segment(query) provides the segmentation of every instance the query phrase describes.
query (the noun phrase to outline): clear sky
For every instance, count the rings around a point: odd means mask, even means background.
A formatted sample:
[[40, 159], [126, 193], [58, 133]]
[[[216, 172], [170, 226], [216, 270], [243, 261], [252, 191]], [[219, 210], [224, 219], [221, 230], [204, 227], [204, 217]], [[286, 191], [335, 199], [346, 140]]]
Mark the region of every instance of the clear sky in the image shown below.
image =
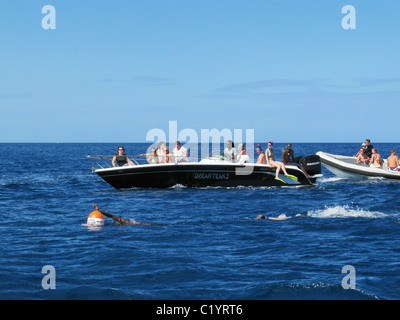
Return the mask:
[[[200, 129], [254, 129], [255, 141], [298, 142], [362, 142], [368, 137], [374, 142], [400, 142], [399, 118], [400, 114], [400, 0], [394, 0], [149, 0], [99, 0], [95, 1], [81, 0], [1, 0], [0, 5], [0, 142], [144, 142], [148, 131], [154, 128], [168, 129], [169, 120], [178, 120], [178, 130], [190, 128], [200, 133]], [[356, 9], [356, 29], [342, 29], [342, 8], [350, 4]], [[42, 29], [42, 20], [46, 15], [41, 12], [44, 5], [53, 5], [56, 11], [56, 29]]]

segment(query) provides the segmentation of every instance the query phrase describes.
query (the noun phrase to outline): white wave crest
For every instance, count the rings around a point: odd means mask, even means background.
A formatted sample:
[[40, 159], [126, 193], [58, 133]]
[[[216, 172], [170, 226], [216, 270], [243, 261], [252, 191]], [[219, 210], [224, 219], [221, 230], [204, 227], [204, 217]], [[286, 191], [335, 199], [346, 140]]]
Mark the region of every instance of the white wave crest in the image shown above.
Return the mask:
[[318, 182], [321, 183], [326, 183], [339, 181], [344, 179], [343, 178], [335, 176], [331, 177], [324, 177], [319, 179]]
[[355, 218], [359, 217], [368, 218], [383, 218], [387, 216], [386, 214], [380, 212], [376, 212], [365, 210], [358, 208], [353, 208], [347, 205], [343, 206], [325, 207], [326, 209], [309, 211], [308, 214], [309, 216], [317, 218], [345, 218], [350, 217]]

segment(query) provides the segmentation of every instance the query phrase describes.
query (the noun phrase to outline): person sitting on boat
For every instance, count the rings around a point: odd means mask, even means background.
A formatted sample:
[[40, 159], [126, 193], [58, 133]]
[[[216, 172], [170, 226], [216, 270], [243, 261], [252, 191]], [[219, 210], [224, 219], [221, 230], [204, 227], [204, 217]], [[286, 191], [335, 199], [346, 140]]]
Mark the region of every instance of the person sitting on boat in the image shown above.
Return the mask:
[[275, 159], [272, 140], [268, 143], [268, 148], [265, 152], [265, 157], [268, 165], [272, 168], [272, 167], [276, 167], [277, 168], [276, 172], [276, 176], [275, 178], [276, 180], [280, 180], [279, 175], [280, 170], [282, 170], [286, 176], [292, 179], [297, 180], [297, 177], [288, 174], [286, 170], [285, 165], [281, 162], [275, 160]]
[[370, 160], [366, 154], [364, 148], [360, 148], [360, 149], [356, 156], [357, 157], [356, 162], [358, 164], [365, 163], [367, 165], [369, 164]]
[[262, 149], [260, 145], [261, 144], [257, 144], [256, 150], [257, 154], [259, 154], [258, 158], [256, 163], [259, 164], [265, 164], [265, 160], [266, 161], [264, 153], [263, 154]]
[[170, 163], [173, 155], [171, 153], [170, 155], [169, 146], [166, 146], [165, 151], [166, 152], [165, 157], [166, 160], [165, 161], [166, 163]]
[[370, 166], [374, 168], [382, 168], [382, 164], [383, 162], [380, 155], [377, 151], [375, 147], [374, 149], [373, 147], [372, 152], [371, 162]]
[[128, 157], [124, 152], [125, 152], [124, 147], [120, 146], [118, 148], [118, 153], [113, 156], [112, 163], [113, 167], [116, 167], [116, 162], [118, 166], [119, 167], [130, 165], [135, 165]]
[[235, 148], [234, 149], [234, 144], [232, 140], [228, 140], [226, 143], [226, 147], [224, 151], [224, 155], [225, 159], [232, 162], [236, 162], [237, 154], [237, 152]]
[[243, 155], [247, 155], [247, 152], [246, 152], [244, 143], [240, 143], [238, 149], [238, 156]]
[[148, 163], [153, 164], [159, 163], [158, 162], [158, 157], [156, 151], [156, 149], [155, 148], [151, 148], [151, 153], [147, 154], [148, 153], [144, 154], [140, 154], [140, 157], [142, 157], [146, 156], [147, 158]]
[[242, 163], [242, 162], [245, 163], [249, 162], [249, 158], [245, 149], [245, 147], [244, 143], [240, 143], [238, 149], [237, 158], [237, 162]]
[[173, 150], [173, 154], [174, 160], [176, 163], [183, 162], [188, 162], [187, 156], [188, 158], [188, 152], [186, 148], [181, 146], [181, 145], [180, 141], [176, 141], [176, 146]]
[[360, 149], [357, 154], [352, 157], [356, 157], [357, 158], [360, 154], [362, 149], [363, 150], [365, 154], [365, 149], [366, 145], [367, 144], [363, 143]]
[[391, 154], [387, 159], [387, 166], [389, 170], [394, 171], [400, 171], [400, 164], [398, 156], [397, 157], [396, 152], [393, 148], [393, 150], [391, 150]]
[[292, 148], [292, 144], [290, 143], [288, 143], [285, 150], [282, 153], [282, 163], [283, 161], [284, 165], [288, 165], [290, 162], [294, 162], [294, 152]]
[[166, 155], [166, 147], [164, 142], [160, 142], [156, 151], [156, 152], [158, 159], [158, 163], [165, 163], [167, 162]]

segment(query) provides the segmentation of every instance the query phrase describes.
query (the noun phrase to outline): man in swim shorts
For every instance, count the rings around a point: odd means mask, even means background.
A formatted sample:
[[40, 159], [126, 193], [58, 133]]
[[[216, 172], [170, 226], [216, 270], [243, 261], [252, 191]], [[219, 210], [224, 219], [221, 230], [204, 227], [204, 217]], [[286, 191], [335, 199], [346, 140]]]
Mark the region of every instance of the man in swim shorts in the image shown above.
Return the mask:
[[389, 170], [394, 171], [399, 171], [399, 167], [400, 165], [398, 155], [397, 157], [396, 152], [393, 148], [393, 150], [391, 150], [391, 157], [390, 155], [387, 159], [387, 166]]

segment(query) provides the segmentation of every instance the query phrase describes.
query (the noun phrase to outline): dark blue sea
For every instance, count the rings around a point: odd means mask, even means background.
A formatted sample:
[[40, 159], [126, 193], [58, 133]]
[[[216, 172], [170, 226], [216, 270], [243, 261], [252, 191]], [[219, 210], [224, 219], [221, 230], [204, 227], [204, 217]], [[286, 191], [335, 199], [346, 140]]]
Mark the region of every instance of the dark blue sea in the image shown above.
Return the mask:
[[[90, 170], [97, 165], [85, 156], [115, 154], [118, 144], [107, 143], [81, 144], [14, 144], [0, 144], [0, 299], [51, 299], [119, 299], [152, 300], [221, 299], [225, 300], [318, 299], [389, 299], [400, 299], [400, 182], [376, 178], [356, 181], [339, 179], [323, 167], [323, 176], [315, 186], [291, 188], [277, 187], [251, 188], [184, 188], [115, 190]], [[350, 155], [358, 151], [360, 144], [293, 143], [295, 155], [313, 154], [319, 151]], [[101, 210], [137, 222], [135, 226], [118, 226], [108, 217], [103, 228], [96, 231], [86, 225], [87, 216], [93, 211], [93, 204], [97, 204]], [[128, 154], [146, 153], [147, 144], [127, 143], [123, 145]], [[400, 144], [372, 143], [386, 159], [391, 148], [399, 148]], [[260, 213], [269, 218], [284, 214], [291, 219], [280, 221], [255, 219]], [[53, 267], [52, 279], [46, 274], [45, 266]], [[281, 150], [285, 144], [276, 144], [275, 149]], [[42, 283], [55, 285], [50, 288]]]

